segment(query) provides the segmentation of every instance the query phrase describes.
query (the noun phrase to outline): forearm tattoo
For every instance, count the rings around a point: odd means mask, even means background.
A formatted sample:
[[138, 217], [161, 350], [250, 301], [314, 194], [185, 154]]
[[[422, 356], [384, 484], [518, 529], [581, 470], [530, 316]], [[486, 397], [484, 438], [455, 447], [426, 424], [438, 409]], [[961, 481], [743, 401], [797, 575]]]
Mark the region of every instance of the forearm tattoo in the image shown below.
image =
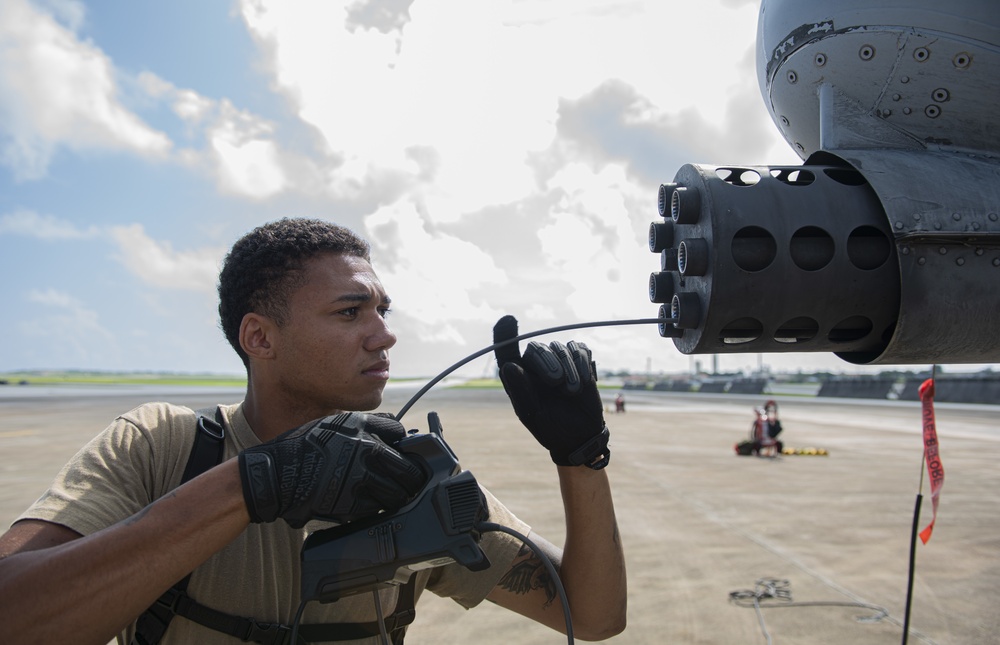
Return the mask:
[[556, 597], [556, 588], [555, 584], [543, 563], [526, 544], [522, 546], [511, 568], [501, 579], [497, 585], [512, 593], [523, 595], [535, 590], [542, 590], [546, 595], [546, 601], [544, 607], [550, 606]]

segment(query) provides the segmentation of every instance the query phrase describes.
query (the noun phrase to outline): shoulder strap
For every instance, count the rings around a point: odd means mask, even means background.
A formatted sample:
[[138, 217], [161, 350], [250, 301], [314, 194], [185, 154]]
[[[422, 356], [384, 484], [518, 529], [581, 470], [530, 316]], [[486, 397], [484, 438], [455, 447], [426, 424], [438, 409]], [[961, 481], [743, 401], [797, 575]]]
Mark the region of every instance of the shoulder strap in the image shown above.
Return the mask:
[[205, 472], [221, 462], [223, 456], [225, 433], [221, 409], [216, 408], [215, 421], [199, 414], [198, 418], [194, 444], [184, 471], [181, 482], [184, 483]]
[[[223, 454], [225, 433], [223, 416], [220, 407], [216, 407], [215, 420], [198, 414], [194, 443], [182, 476], [181, 484], [185, 483], [221, 462]], [[170, 622], [176, 613], [174, 606], [180, 596], [186, 596], [186, 589], [190, 578], [190, 573], [164, 594], [138, 618], [133, 645], [156, 645], [162, 638]]]

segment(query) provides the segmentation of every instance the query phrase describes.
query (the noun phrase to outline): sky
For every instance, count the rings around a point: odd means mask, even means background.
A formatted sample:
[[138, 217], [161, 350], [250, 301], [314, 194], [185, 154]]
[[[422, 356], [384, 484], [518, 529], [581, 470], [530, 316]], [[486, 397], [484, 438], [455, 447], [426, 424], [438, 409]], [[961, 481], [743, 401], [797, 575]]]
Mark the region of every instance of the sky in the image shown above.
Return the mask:
[[[124, 3], [107, 0], [0, 0], [0, 335], [0, 371], [51, 369], [242, 373], [243, 366], [218, 329], [216, 290], [219, 264], [234, 240], [260, 224], [287, 216], [317, 217], [350, 227], [371, 241], [373, 266], [394, 301], [389, 323], [400, 340], [391, 352], [394, 377], [431, 376], [490, 343], [492, 326], [505, 313], [517, 316], [522, 332], [581, 322], [655, 317], [658, 306], [648, 300], [647, 280], [660, 263], [647, 247], [648, 224], [657, 218], [657, 188], [686, 163], [795, 164], [802, 162], [778, 134], [760, 95], [754, 66], [757, 0], [641, 1], [615, 0], [355, 0]], [[648, 325], [575, 331], [539, 339], [587, 341], [601, 369], [674, 373], [712, 365], [710, 356], [686, 356]], [[830, 354], [719, 355], [719, 371], [822, 369], [848, 373], [865, 371]], [[458, 372], [472, 376], [492, 374], [488, 356]]]

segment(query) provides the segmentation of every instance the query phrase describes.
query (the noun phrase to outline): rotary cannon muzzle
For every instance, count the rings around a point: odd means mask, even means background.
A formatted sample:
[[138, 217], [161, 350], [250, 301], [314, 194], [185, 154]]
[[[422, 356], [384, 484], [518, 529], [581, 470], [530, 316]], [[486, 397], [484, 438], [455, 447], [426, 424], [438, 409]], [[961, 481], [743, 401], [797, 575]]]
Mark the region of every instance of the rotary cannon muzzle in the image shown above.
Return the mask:
[[670, 337], [683, 353], [833, 352], [852, 363], [994, 362], [1000, 356], [1000, 226], [996, 212], [1000, 204], [1000, 190], [993, 179], [1000, 169], [990, 161], [964, 161], [957, 167], [953, 155], [905, 152], [859, 152], [844, 158], [821, 152], [802, 166], [725, 167], [687, 164], [658, 191], [658, 210], [663, 220], [650, 225], [650, 250], [660, 254], [660, 270], [649, 277], [649, 297], [676, 322], [660, 324], [661, 336]]

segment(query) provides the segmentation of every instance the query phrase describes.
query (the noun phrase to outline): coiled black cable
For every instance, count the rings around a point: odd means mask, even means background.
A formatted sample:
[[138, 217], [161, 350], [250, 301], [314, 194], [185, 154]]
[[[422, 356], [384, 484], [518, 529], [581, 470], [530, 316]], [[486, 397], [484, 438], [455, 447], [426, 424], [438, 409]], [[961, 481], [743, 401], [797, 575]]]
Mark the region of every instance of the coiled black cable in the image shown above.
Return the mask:
[[[824, 601], [798, 602], [792, 602], [790, 583], [787, 579], [765, 578], [760, 578], [755, 581], [755, 588], [751, 590], [742, 590], [730, 592], [729, 597], [732, 603], [742, 607], [754, 608], [757, 616], [762, 633], [768, 645], [772, 645], [772, 639], [764, 620], [762, 609], [769, 608], [813, 607], [824, 606], [855, 607], [871, 610], [876, 613], [861, 620], [865, 622], [876, 622], [888, 616], [887, 608], [860, 602]], [[773, 600], [779, 602], [763, 603], [763, 601]]]

